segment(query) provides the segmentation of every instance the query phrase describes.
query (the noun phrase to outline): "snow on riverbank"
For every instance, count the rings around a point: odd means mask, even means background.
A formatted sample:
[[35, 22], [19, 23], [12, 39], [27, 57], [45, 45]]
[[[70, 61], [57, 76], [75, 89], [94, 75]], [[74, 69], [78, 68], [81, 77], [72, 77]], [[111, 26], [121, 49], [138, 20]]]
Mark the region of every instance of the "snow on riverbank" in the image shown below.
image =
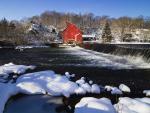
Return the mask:
[[35, 66], [30, 66], [20, 65], [16, 65], [12, 63], [10, 63], [0, 66], [0, 76], [6, 79], [9, 75], [9, 74], [13, 73], [16, 74], [20, 74], [25, 73], [26, 70], [30, 69], [31, 70], [35, 69]]

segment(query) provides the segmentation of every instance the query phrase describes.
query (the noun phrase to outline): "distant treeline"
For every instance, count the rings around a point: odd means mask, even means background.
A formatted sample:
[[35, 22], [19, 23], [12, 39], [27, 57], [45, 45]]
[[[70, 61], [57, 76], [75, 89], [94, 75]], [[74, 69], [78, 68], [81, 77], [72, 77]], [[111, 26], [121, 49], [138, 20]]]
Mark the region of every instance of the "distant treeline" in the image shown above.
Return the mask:
[[125, 34], [127, 32], [134, 31], [132, 30], [139, 29], [150, 29], [150, 17], [145, 17], [141, 16], [137, 17], [130, 17], [126, 16], [118, 18], [111, 18], [108, 16], [95, 16], [94, 14], [90, 13], [84, 14], [66, 13], [62, 13], [54, 11], [46, 11], [40, 15], [34, 16], [29, 18], [25, 18], [19, 21], [13, 20], [15, 21], [8, 21], [8, 20], [4, 18], [5, 19], [0, 20], [0, 40], [5, 40], [12, 41], [17, 44], [21, 44], [26, 43], [27, 31], [33, 23], [41, 24], [44, 25], [48, 26], [52, 25], [56, 27], [58, 30], [62, 30], [65, 28], [66, 24], [67, 21], [71, 22], [75, 24], [84, 32], [84, 29], [87, 28], [98, 28], [102, 26], [105, 26], [106, 21], [109, 22], [111, 28], [117, 29], [116, 31], [121, 33], [121, 35]]

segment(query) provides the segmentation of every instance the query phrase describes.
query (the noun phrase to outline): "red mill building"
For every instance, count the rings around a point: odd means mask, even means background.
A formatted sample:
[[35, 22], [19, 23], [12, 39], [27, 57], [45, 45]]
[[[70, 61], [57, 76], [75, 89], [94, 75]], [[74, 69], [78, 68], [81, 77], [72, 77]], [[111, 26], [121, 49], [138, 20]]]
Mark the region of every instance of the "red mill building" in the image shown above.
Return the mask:
[[83, 42], [82, 38], [82, 34], [79, 28], [75, 25], [71, 23], [67, 22], [67, 26], [66, 29], [62, 32], [63, 42], [63, 43], [68, 44], [81, 44]]

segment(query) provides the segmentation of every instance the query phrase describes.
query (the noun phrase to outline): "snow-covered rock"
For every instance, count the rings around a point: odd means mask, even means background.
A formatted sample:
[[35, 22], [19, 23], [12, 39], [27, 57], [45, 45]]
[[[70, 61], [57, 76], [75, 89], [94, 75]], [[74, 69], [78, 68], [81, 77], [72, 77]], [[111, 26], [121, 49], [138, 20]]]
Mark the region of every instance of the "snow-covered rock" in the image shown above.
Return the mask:
[[9, 74], [13, 73], [18, 74], [26, 73], [24, 72], [29, 69], [31, 70], [35, 69], [35, 66], [30, 66], [20, 65], [16, 65], [12, 63], [10, 63], [0, 66], [0, 76], [3, 76], [4, 79], [8, 78]]
[[81, 87], [79, 87], [79, 88], [75, 90], [75, 94], [78, 94], [76, 95], [81, 94], [86, 94], [86, 91]]
[[75, 82], [80, 85], [81, 85], [85, 83], [85, 80], [84, 79], [80, 79]]
[[91, 91], [92, 93], [96, 93], [99, 94], [100, 92], [100, 88], [97, 84], [93, 84], [91, 87]]
[[75, 74], [70, 74], [69, 72], [65, 72], [65, 76], [68, 78], [72, 78], [75, 77]]
[[147, 95], [145, 96], [150, 96], [150, 90], [144, 90], [143, 93]]
[[107, 91], [111, 91], [111, 94], [123, 94], [121, 90], [116, 87], [106, 85], [105, 88]]
[[46, 92], [50, 95], [56, 96], [61, 95], [65, 95], [63, 96], [69, 97], [71, 93], [72, 94], [76, 92], [74, 91], [80, 87], [76, 84], [77, 83], [72, 82], [65, 76], [58, 75], [56, 74], [52, 71], [41, 71], [43, 72], [39, 72], [27, 74], [23, 75], [17, 79], [17, 83], [16, 86], [20, 88], [20, 91], [28, 94], [45, 94]]
[[90, 85], [87, 83], [82, 84], [81, 86], [86, 92], [91, 93], [91, 89], [92, 89]]
[[116, 113], [115, 109], [114, 109], [113, 105], [112, 105], [110, 100], [106, 98], [97, 99], [92, 97], [84, 97], [86, 98], [82, 98], [79, 103], [76, 104], [75, 109], [75, 113]]
[[16, 65], [12, 63], [10, 63], [0, 66], [0, 74], [8, 74], [12, 73], [21, 74], [25, 72], [26, 70], [31, 69], [31, 70], [35, 69], [35, 66], [30, 66], [20, 65]]
[[92, 85], [93, 83], [92, 79], [91, 81], [90, 79], [89, 84]]
[[113, 87], [111, 93], [112, 94], [121, 94], [119, 95], [123, 94], [121, 90], [120, 91], [117, 87]]
[[126, 97], [122, 97], [124, 98], [119, 98], [119, 102], [115, 105], [114, 106], [117, 112], [120, 113], [150, 113], [150, 104], [149, 103], [150, 99], [148, 98], [143, 99], [145, 100], [141, 99], [133, 99]]
[[10, 97], [18, 93], [18, 90], [14, 84], [8, 84], [0, 83], [0, 113], [3, 113], [4, 108], [7, 101]]
[[120, 90], [124, 92], [131, 92], [130, 88], [126, 85], [124, 84], [120, 84], [119, 87]]

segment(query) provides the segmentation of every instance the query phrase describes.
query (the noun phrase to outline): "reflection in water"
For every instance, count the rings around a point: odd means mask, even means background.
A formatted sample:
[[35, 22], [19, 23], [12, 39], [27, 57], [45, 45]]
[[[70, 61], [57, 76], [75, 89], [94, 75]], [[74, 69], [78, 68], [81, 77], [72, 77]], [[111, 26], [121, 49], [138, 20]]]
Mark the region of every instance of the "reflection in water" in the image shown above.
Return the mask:
[[8, 102], [6, 107], [4, 113], [70, 113], [69, 109], [68, 109], [66, 104], [65, 106], [64, 99], [61, 97], [53, 97], [45, 95], [33, 95], [31, 96], [26, 96], [20, 97], [16, 99], [12, 99]]

